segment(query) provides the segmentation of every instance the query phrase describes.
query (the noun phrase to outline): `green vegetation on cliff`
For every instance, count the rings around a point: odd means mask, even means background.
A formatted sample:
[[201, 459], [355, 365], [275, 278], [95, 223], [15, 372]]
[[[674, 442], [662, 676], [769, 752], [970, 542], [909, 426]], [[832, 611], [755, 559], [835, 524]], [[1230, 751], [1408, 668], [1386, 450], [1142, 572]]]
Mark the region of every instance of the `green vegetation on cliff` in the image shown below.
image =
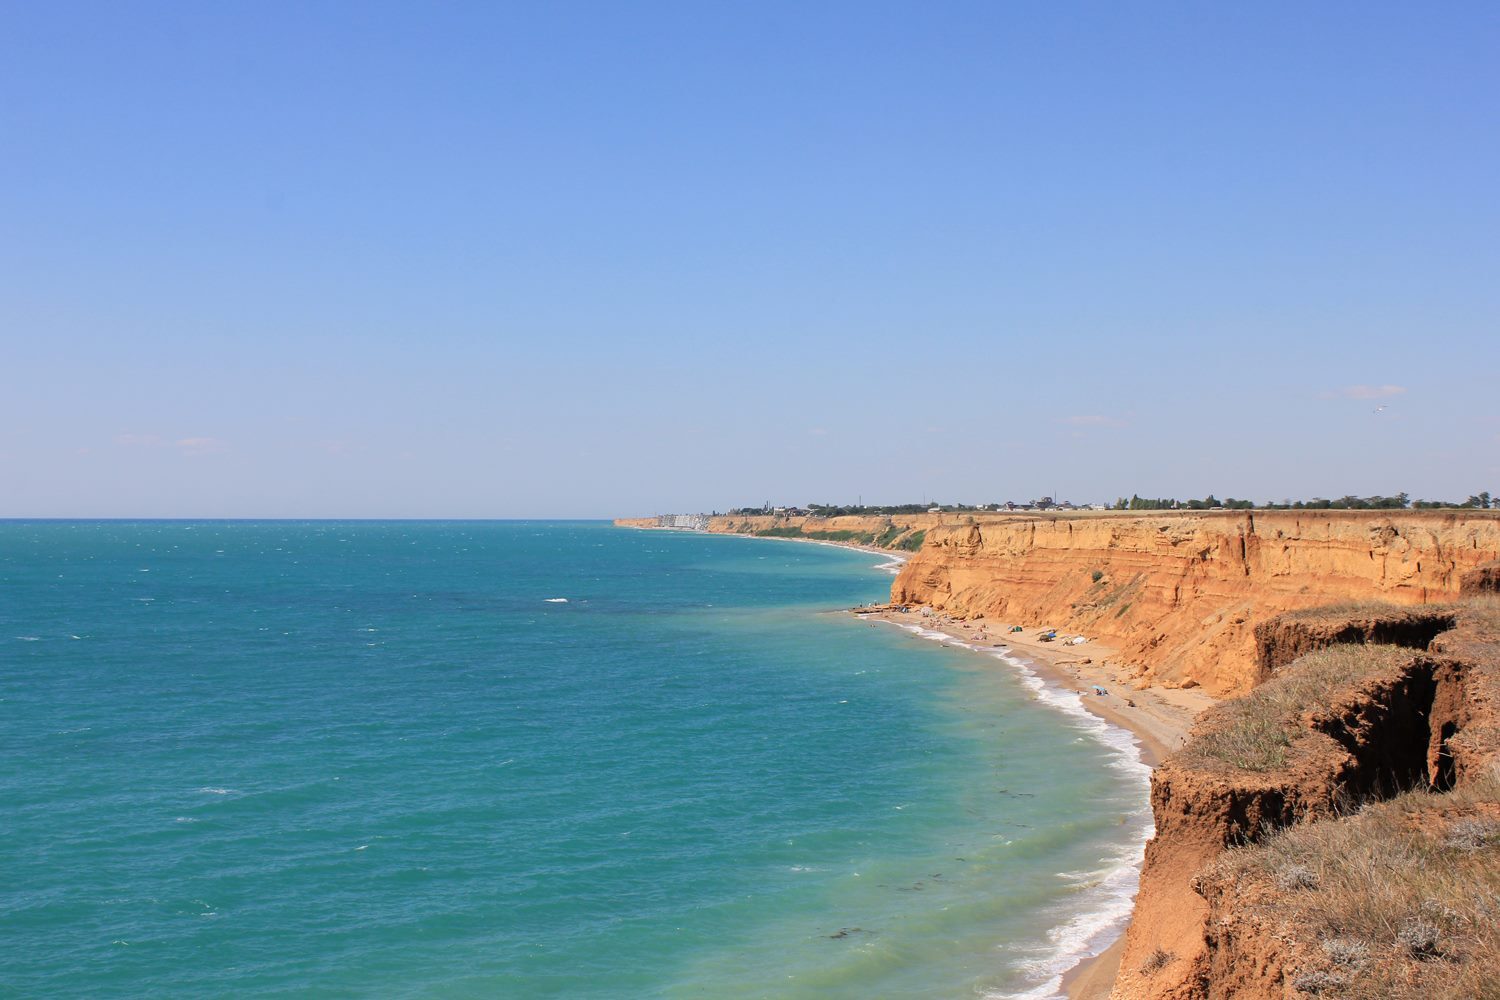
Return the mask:
[[753, 530], [751, 534], [761, 537], [792, 538], [868, 545], [873, 543], [876, 537], [875, 532], [862, 532], [850, 530], [820, 531], [808, 531], [799, 526], [779, 526]]
[[892, 547], [908, 551], [916, 551], [921, 548], [927, 531], [924, 529], [913, 532], [898, 542]]

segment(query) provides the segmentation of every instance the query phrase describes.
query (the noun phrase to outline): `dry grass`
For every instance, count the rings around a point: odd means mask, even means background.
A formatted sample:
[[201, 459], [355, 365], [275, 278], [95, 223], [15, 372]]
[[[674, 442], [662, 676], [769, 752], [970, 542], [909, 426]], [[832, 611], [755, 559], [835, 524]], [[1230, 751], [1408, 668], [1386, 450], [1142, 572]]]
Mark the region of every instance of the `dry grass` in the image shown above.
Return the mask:
[[1288, 750], [1302, 731], [1300, 717], [1311, 707], [1328, 704], [1335, 696], [1374, 674], [1397, 669], [1412, 658], [1412, 650], [1396, 646], [1340, 645], [1305, 655], [1245, 696], [1221, 706], [1184, 752], [1187, 762], [1196, 766], [1228, 765], [1240, 769], [1262, 772], [1276, 769], [1286, 765]]
[[1301, 864], [1292, 864], [1276, 872], [1274, 877], [1277, 887], [1283, 891], [1288, 892], [1305, 889], [1316, 889], [1320, 883], [1317, 873]]
[[1405, 615], [1412, 611], [1412, 606], [1374, 601], [1346, 601], [1286, 612], [1282, 618], [1300, 621], [1312, 621], [1339, 620], [1357, 618], [1379, 618]]
[[1489, 612], [1500, 612], [1500, 593], [1481, 593], [1464, 599], [1463, 604], [1468, 607]]
[[1255, 883], [1280, 886], [1271, 915], [1306, 945], [1304, 965], [1288, 973], [1292, 984], [1308, 993], [1354, 999], [1500, 998], [1500, 840], [1491, 836], [1493, 819], [1500, 806], [1500, 778], [1492, 774], [1448, 794], [1412, 791], [1343, 819], [1300, 825], [1255, 845], [1225, 852], [1208, 876], [1233, 888]]

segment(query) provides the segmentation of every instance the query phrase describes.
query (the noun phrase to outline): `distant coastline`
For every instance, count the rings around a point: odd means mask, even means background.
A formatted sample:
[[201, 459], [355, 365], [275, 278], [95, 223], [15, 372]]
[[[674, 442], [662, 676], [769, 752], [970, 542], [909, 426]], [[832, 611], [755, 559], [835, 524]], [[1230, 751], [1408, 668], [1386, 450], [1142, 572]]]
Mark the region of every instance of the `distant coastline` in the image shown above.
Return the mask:
[[[792, 535], [758, 535], [751, 533], [747, 537], [786, 541], [795, 541], [844, 548], [864, 552], [884, 558], [887, 562], [875, 568], [888, 569], [894, 574], [910, 557], [910, 553], [858, 542], [831, 540], [814, 536]], [[728, 533], [701, 528], [645, 523], [655, 519], [639, 518], [635, 519], [614, 519], [614, 526], [639, 530], [710, 533]]]

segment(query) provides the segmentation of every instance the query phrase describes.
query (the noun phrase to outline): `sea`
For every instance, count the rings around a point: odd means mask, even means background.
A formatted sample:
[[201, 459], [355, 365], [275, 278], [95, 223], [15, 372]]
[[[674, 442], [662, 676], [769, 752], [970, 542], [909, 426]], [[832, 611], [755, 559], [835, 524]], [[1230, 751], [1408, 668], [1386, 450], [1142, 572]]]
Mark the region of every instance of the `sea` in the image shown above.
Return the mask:
[[595, 522], [0, 521], [0, 997], [945, 998], [1054, 996], [1060, 973], [1109, 942], [1127, 915], [1150, 822], [1146, 772], [1129, 737], [1081, 710], [1077, 694], [1044, 685], [1020, 658], [856, 619], [843, 609], [889, 596], [890, 557], [807, 542], [626, 529]]

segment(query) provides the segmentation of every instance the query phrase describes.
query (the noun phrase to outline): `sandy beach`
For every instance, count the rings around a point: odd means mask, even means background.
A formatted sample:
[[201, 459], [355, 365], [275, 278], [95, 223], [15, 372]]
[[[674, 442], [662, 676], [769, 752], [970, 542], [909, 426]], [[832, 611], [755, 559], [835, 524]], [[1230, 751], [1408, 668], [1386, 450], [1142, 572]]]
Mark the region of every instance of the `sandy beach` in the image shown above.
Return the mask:
[[[941, 615], [923, 616], [918, 609], [906, 612], [888, 609], [871, 612], [854, 609], [861, 617], [940, 632], [966, 645], [1005, 647], [1030, 662], [1034, 670], [1048, 682], [1084, 693], [1084, 707], [1112, 724], [1128, 730], [1140, 741], [1143, 761], [1153, 766], [1184, 743], [1193, 719], [1217, 700], [1197, 689], [1134, 688], [1114, 649], [1092, 641], [1079, 645], [1064, 644], [1061, 638], [1047, 643], [1038, 637], [1047, 630], [1042, 626], [984, 620], [973, 622], [955, 621]], [[1023, 632], [1010, 632], [1014, 624], [1022, 624]], [[1096, 686], [1108, 692], [1102, 696], [1093, 692]]]
[[[1216, 700], [1198, 689], [1136, 688], [1126, 679], [1127, 672], [1116, 658], [1116, 651], [1099, 643], [1063, 644], [1061, 640], [1043, 641], [1039, 637], [1048, 630], [1041, 624], [1000, 622], [983, 619], [971, 622], [956, 621], [942, 615], [882, 608], [852, 610], [864, 619], [938, 632], [966, 646], [1007, 647], [1011, 654], [1027, 661], [1031, 669], [1047, 683], [1079, 692], [1083, 707], [1107, 722], [1131, 733], [1136, 739], [1142, 761], [1153, 768], [1184, 743], [1194, 718]], [[1108, 996], [1116, 977], [1123, 946], [1123, 934], [1104, 951], [1087, 959], [1063, 975], [1062, 990], [1072, 1000], [1099, 1000]], [[1022, 632], [1009, 631], [1016, 624], [1022, 625]]]

